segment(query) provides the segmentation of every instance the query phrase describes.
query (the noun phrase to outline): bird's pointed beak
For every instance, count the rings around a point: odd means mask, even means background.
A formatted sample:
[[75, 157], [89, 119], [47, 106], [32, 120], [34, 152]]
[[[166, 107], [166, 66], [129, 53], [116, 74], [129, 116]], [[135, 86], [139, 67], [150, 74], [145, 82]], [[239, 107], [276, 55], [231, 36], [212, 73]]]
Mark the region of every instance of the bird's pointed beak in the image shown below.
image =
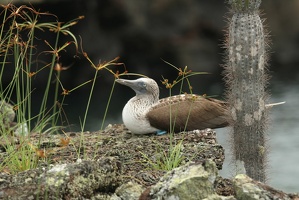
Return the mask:
[[141, 90], [140, 89], [136, 81], [136, 80], [119, 79], [117, 79], [115, 80], [115, 81], [120, 84], [127, 86], [131, 88], [135, 91]]

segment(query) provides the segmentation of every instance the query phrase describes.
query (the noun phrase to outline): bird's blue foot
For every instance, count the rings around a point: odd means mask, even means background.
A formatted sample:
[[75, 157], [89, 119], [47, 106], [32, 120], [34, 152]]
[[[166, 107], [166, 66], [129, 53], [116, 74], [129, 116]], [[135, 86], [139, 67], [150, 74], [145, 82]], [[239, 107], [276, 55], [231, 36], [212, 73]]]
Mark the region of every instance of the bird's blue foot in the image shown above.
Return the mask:
[[167, 133], [168, 132], [163, 130], [160, 130], [156, 131], [156, 134], [159, 135], [163, 135]]

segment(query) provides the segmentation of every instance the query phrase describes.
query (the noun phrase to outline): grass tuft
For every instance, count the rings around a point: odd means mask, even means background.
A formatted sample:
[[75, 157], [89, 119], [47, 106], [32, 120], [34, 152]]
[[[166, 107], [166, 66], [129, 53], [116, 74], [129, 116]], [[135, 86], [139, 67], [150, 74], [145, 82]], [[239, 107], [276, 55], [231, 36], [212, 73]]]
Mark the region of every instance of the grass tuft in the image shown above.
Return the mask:
[[182, 152], [183, 147], [182, 143], [183, 139], [176, 144], [170, 144], [169, 149], [165, 150], [164, 145], [161, 144], [157, 144], [156, 148], [157, 147], [155, 155], [150, 157], [150, 156], [142, 152], [140, 152], [142, 156], [145, 160], [144, 160], [147, 165], [150, 165], [150, 168], [157, 170], [162, 170], [169, 171], [179, 166], [184, 159]]

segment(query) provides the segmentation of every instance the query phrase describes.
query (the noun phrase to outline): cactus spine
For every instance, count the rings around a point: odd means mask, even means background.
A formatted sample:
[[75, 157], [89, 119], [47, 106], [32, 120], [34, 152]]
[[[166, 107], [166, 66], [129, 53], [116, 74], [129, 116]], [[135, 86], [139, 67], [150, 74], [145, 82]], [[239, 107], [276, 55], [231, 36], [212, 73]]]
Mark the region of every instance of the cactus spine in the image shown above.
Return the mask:
[[265, 105], [268, 98], [265, 90], [267, 83], [267, 78], [265, 66], [266, 62], [265, 34], [262, 22], [260, 18], [258, 9], [262, 0], [229, 0], [229, 4], [231, 4], [233, 15], [230, 21], [226, 46], [227, 48], [228, 59], [225, 66], [225, 79], [227, 87], [227, 97], [230, 107], [232, 132], [233, 151], [236, 168], [240, 168], [240, 162], [247, 175], [256, 180], [264, 182], [266, 178], [265, 171], [266, 155], [265, 132], [268, 119], [267, 111]]

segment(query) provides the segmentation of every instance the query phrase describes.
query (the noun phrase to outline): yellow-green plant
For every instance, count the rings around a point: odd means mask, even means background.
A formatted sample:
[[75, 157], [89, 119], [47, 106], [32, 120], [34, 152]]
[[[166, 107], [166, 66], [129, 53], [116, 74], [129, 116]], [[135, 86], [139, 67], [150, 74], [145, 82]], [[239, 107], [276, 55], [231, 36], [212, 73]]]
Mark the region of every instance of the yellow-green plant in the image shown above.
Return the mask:
[[[172, 88], [179, 84], [179, 90], [180, 94], [184, 94], [188, 93], [192, 94], [192, 87], [190, 82], [189, 77], [196, 75], [205, 74], [209, 74], [205, 72], [192, 72], [192, 70], [189, 70], [187, 66], [186, 66], [182, 69], [183, 68], [179, 68], [168, 62], [164, 61], [166, 63], [178, 71], [178, 75], [175, 80], [174, 80], [171, 82], [163, 77], [162, 83], [169, 91], [169, 97], [173, 96], [172, 95]], [[170, 125], [169, 129], [171, 134], [175, 133], [174, 132], [174, 130], [178, 109], [175, 109], [175, 112], [173, 112], [172, 106], [170, 103], [169, 107], [170, 119]], [[188, 124], [188, 117], [185, 123], [185, 127], [183, 131], [185, 131], [186, 128]], [[187, 91], [184, 91], [184, 87], [186, 81], [187, 83]], [[191, 112], [192, 106], [190, 106], [189, 110], [189, 114]]]
[[[47, 13], [43, 13], [24, 5], [17, 7], [11, 3], [4, 5], [0, 5], [2, 11], [0, 14], [2, 20], [0, 30], [0, 63], [1, 67], [0, 74], [0, 114], [0, 118], [7, 119], [8, 113], [5, 111], [11, 106], [16, 115], [16, 119], [12, 118], [9, 123], [1, 123], [0, 138], [5, 144], [6, 151], [8, 155], [0, 166], [0, 170], [7, 168], [12, 172], [20, 171], [36, 167], [40, 156], [38, 147], [30, 143], [28, 136], [32, 132], [41, 133], [51, 133], [55, 132], [61, 128], [58, 122], [65, 96], [60, 96], [59, 82], [57, 81], [61, 75], [61, 70], [57, 67], [60, 63], [61, 52], [66, 51], [73, 44], [76, 49], [79, 47], [76, 38], [69, 28], [77, 23], [82, 17], [78, 18], [66, 23], [59, 22], [56, 16]], [[39, 92], [37, 79], [39, 75], [43, 77], [46, 83]], [[36, 92], [43, 93], [43, 97], [39, 105], [33, 97]], [[52, 87], [51, 83], [56, 80], [56, 86], [54, 86], [54, 98], [50, 100], [48, 95]], [[20, 143], [18, 145], [13, 142], [12, 135], [18, 135]], [[47, 34], [54, 35], [55, 41], [53, 42], [43, 36]], [[39, 112], [33, 114], [33, 108], [39, 106]], [[61, 44], [60, 40], [62, 37], [68, 41]], [[49, 20], [42, 23], [43, 19]], [[43, 60], [40, 60], [41, 56]]]
[[[28, 155], [27, 160], [36, 160], [32, 156], [39, 152], [39, 147], [40, 141], [36, 144], [30, 144], [28, 135], [32, 132], [39, 133], [41, 140], [42, 134], [58, 132], [62, 127], [64, 120], [58, 120], [64, 116], [63, 106], [65, 99], [75, 90], [91, 82], [91, 88], [83, 120], [81, 123], [82, 132], [81, 137], [81, 145], [84, 143], [84, 131], [91, 99], [93, 94], [95, 84], [101, 70], [108, 70], [115, 78], [127, 72], [120, 73], [112, 71], [109, 67], [113, 65], [125, 65], [122, 63], [117, 63], [118, 57], [108, 62], [93, 63], [86, 52], [82, 51], [83, 55], [95, 70], [94, 78], [83, 83], [72, 89], [66, 89], [60, 80], [67, 71], [68, 67], [63, 66], [61, 62], [62, 52], [68, 51], [71, 47], [75, 48], [76, 55], [80, 53], [78, 50], [78, 43], [76, 37], [70, 30], [83, 16], [77, 18], [66, 23], [60, 22], [56, 16], [48, 13], [43, 13], [24, 5], [17, 7], [11, 3], [4, 5], [0, 5], [4, 9], [1, 13], [2, 23], [0, 29], [0, 62], [1, 66], [0, 75], [0, 120], [5, 116], [9, 116], [6, 111], [8, 107], [13, 109], [16, 114], [16, 123], [11, 120], [3, 126], [1, 125], [0, 139], [7, 141], [7, 150], [10, 154], [0, 166], [0, 170], [4, 168], [18, 160], [23, 161], [25, 158], [20, 159], [20, 155]], [[11, 133], [16, 134], [17, 129], [20, 136], [20, 140], [23, 148], [16, 148], [13, 143], [8, 143]], [[38, 92], [42, 94], [42, 99], [40, 103], [33, 103], [35, 100], [33, 95]], [[108, 109], [113, 90], [113, 86], [108, 101], [101, 128], [103, 128], [104, 122]], [[43, 77], [44, 84], [38, 84], [37, 79]], [[3, 77], [10, 80], [8, 84], [4, 86]], [[33, 105], [39, 113], [33, 113]], [[55, 38], [53, 42], [47, 36]], [[36, 86], [37, 84], [42, 85], [42, 89]], [[78, 156], [80, 156], [81, 146], [78, 151]], [[37, 162], [28, 166], [33, 167]], [[49, 97], [50, 92], [55, 95]], [[26, 169], [24, 167], [15, 169]], [[10, 107], [6, 105], [13, 105]]]
[[168, 149], [165, 149], [165, 145], [164, 145], [157, 143], [156, 146], [157, 147], [156, 151], [154, 155], [150, 156], [142, 152], [140, 152], [142, 156], [145, 160], [144, 160], [146, 164], [150, 166], [150, 168], [157, 170], [162, 170], [169, 171], [179, 166], [184, 159], [186, 157], [184, 157], [182, 152], [183, 146], [182, 142], [184, 141], [182, 140], [175, 144], [172, 144], [172, 140]]
[[[165, 149], [161, 144], [157, 144], [156, 158], [149, 157], [149, 156], [142, 152], [140, 152], [143, 157], [148, 164], [154, 169], [159, 170], [166, 170], [168, 171], [179, 166], [185, 157], [182, 154], [183, 143], [184, 137], [177, 143], [174, 139], [174, 130], [176, 119], [178, 113], [178, 109], [173, 110], [171, 103], [169, 108], [170, 115], [170, 119], [169, 136], [170, 144], [168, 149]], [[179, 84], [179, 90], [180, 94], [184, 94], [188, 92], [192, 94], [192, 87], [190, 82], [189, 77], [196, 75], [203, 74], [208, 74], [205, 72], [192, 72], [186, 65], [183, 69], [179, 68], [168, 62], [163, 61], [168, 64], [176, 70], [178, 71], [178, 75], [175, 80], [171, 82], [167, 79], [163, 77], [162, 83], [169, 91], [169, 96], [172, 97], [172, 88]], [[185, 132], [188, 122], [188, 118], [185, 123], [185, 129], [181, 131]], [[185, 81], [187, 84], [187, 91], [184, 91]], [[192, 106], [190, 106], [189, 114], [191, 112]]]
[[[72, 26], [76, 24], [80, 17], [67, 23], [61, 23], [55, 16], [48, 13], [39, 12], [30, 7], [24, 5], [17, 7], [12, 4], [2, 5], [3, 10], [1, 14], [2, 20], [0, 35], [0, 54], [1, 62], [0, 81], [10, 79], [9, 85], [5, 85], [1, 81], [0, 88], [0, 100], [12, 103], [16, 112], [17, 123], [22, 124], [26, 123], [28, 127], [28, 133], [34, 129], [38, 132], [42, 132], [46, 127], [45, 123], [51, 122], [51, 126], [54, 127], [57, 125], [57, 119], [61, 108], [56, 105], [63, 105], [64, 96], [59, 99], [58, 95], [59, 93], [58, 82], [56, 82], [54, 99], [49, 99], [49, 92], [52, 86], [50, 82], [60, 77], [61, 69], [57, 68], [60, 62], [60, 55], [61, 51], [65, 51], [73, 43], [77, 49], [77, 39], [69, 29]], [[33, 103], [33, 94], [37, 92], [44, 92], [40, 106], [39, 113], [32, 113]], [[35, 78], [40, 74], [45, 75], [46, 84], [41, 91], [37, 91]], [[55, 36], [55, 41], [51, 42], [46, 38], [41, 38], [41, 33]], [[62, 44], [59, 41], [61, 35], [70, 40]], [[50, 22], [38, 22], [44, 17], [50, 17]], [[40, 126], [32, 127], [34, 118]], [[43, 57], [43, 60], [39, 60], [39, 57]], [[34, 107], [39, 106], [35, 102]], [[46, 64], [46, 60], [51, 60]], [[46, 45], [47, 48], [41, 47]]]

